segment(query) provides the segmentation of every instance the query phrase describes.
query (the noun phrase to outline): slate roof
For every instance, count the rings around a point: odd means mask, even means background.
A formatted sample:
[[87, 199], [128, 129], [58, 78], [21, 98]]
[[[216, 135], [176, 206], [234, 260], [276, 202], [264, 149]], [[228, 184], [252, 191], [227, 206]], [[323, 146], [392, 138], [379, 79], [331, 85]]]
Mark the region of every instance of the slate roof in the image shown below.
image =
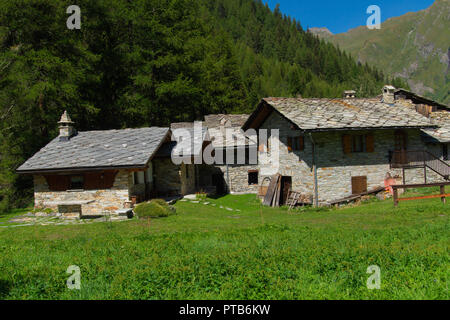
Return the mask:
[[210, 140], [207, 128], [203, 126], [198, 131], [194, 129], [194, 123], [179, 123], [171, 125], [172, 131], [172, 141], [163, 145], [160, 150], [156, 153], [155, 157], [170, 157], [174, 155], [182, 157], [201, 156], [203, 151], [202, 147], [204, 142]]
[[350, 129], [393, 128], [419, 128], [434, 127], [430, 120], [415, 111], [403, 105], [397, 103], [392, 105], [381, 102], [379, 99], [313, 99], [291, 98], [267, 98], [262, 100], [294, 123], [301, 129], [307, 131], [324, 131]]
[[248, 114], [210, 114], [212, 115], [207, 115], [203, 118], [205, 118], [205, 125], [209, 128], [215, 128], [220, 127], [222, 119], [229, 120], [231, 123], [231, 127], [242, 127], [243, 125], [247, 120], [249, 116]]
[[434, 112], [430, 114], [431, 122], [440, 126], [437, 128], [423, 129], [422, 131], [428, 135], [442, 143], [450, 143], [450, 112], [444, 111]]
[[213, 143], [214, 148], [221, 148], [242, 147], [256, 144], [257, 137], [246, 137], [240, 127], [230, 127], [224, 129], [229, 130], [229, 136], [225, 133], [219, 128], [208, 128], [209, 133], [211, 137], [212, 145]]
[[80, 132], [68, 141], [60, 141], [58, 136], [17, 169], [18, 172], [53, 171], [61, 171], [75, 169], [102, 169], [123, 167], [130, 168], [137, 168], [145, 166], [159, 148], [170, 131], [170, 128], [165, 128], [153, 127], [149, 128], [99, 131]]

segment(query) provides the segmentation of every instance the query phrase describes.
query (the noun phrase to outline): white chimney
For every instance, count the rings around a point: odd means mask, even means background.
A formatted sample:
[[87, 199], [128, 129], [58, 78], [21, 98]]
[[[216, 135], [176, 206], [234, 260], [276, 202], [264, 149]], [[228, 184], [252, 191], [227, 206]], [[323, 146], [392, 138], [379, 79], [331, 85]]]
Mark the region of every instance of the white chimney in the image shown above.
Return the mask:
[[343, 95], [344, 99], [352, 99], [356, 97], [356, 91], [352, 90], [346, 90]]
[[62, 141], [68, 141], [75, 134], [75, 130], [73, 126], [74, 122], [71, 119], [66, 110], [63, 114], [61, 117], [60, 121], [58, 122], [59, 126], [59, 140]]
[[389, 104], [394, 104], [395, 102], [395, 92], [396, 88], [391, 85], [385, 85], [383, 88], [383, 102]]

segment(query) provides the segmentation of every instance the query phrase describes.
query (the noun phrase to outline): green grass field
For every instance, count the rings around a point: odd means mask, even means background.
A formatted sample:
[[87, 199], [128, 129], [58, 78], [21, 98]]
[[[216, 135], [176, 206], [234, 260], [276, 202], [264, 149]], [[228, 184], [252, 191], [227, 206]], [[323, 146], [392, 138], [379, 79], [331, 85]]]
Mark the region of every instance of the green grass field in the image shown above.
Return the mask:
[[[308, 209], [289, 214], [286, 209], [262, 208], [254, 196], [228, 196], [216, 200], [207, 198], [208, 203], [177, 202], [177, 215], [149, 221], [132, 220], [123, 222], [62, 226], [39, 226], [0, 228], [0, 299], [449, 299], [449, 247], [450, 241], [449, 204], [443, 205], [439, 199], [403, 202], [394, 210], [392, 200], [382, 202], [374, 200], [359, 206], [336, 209]], [[378, 265], [381, 269], [381, 290], [367, 290], [366, 283], [369, 276], [366, 272], [369, 265]], [[81, 270], [81, 290], [68, 290], [66, 269], [71, 265], [78, 265]]]

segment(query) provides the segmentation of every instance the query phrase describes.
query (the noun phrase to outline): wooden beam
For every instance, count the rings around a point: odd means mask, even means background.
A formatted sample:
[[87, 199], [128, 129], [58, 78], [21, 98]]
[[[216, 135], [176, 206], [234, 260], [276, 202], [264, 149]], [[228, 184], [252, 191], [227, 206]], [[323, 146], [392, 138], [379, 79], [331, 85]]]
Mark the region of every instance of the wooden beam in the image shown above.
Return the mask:
[[394, 185], [390, 186], [394, 189], [409, 188], [418, 188], [435, 187], [446, 186], [450, 186], [450, 182], [442, 182], [440, 183], [421, 184], [417, 184], [399, 185]]

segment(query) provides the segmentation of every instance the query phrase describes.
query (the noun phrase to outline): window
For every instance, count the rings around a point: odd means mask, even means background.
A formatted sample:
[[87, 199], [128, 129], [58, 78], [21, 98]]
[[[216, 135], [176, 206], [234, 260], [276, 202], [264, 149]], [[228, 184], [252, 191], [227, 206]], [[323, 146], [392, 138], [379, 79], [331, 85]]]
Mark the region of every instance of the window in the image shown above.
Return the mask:
[[82, 176], [71, 176], [70, 179], [70, 190], [79, 190], [84, 189], [84, 177]]
[[135, 185], [144, 184], [145, 182], [145, 175], [143, 171], [137, 171], [139, 172], [134, 172], [134, 183]]
[[257, 170], [253, 170], [248, 172], [248, 184], [251, 185], [258, 185], [258, 178], [259, 172]]
[[303, 151], [304, 149], [304, 137], [288, 137], [287, 140], [288, 150], [289, 152], [298, 151]]
[[449, 160], [448, 153], [448, 145], [446, 144], [441, 145], [443, 146], [443, 159], [444, 161], [448, 161]]
[[343, 150], [345, 154], [357, 153], [361, 153], [366, 152], [371, 153], [375, 151], [375, 144], [374, 135], [370, 134], [364, 135], [344, 135], [342, 140], [343, 144]]

